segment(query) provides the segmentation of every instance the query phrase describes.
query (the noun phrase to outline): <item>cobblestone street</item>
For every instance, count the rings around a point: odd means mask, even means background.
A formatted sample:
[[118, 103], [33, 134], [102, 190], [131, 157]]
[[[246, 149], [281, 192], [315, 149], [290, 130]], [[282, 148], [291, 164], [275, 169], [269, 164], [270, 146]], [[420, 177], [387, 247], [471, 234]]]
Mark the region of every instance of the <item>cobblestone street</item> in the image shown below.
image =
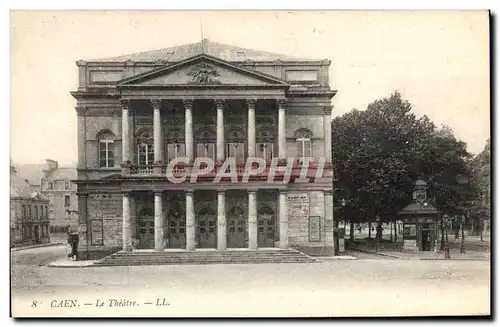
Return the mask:
[[[357, 260], [341, 260], [311, 264], [199, 265], [130, 267], [54, 268], [39, 266], [64, 257], [64, 246], [47, 247], [11, 253], [12, 266], [13, 315], [18, 316], [63, 316], [67, 315], [114, 316], [118, 314], [168, 316], [305, 316], [404, 315], [489, 314], [490, 263], [486, 261], [438, 261], [369, 259], [368, 254]], [[137, 305], [125, 308], [116, 305], [127, 301], [116, 302], [110, 307], [109, 299], [135, 300]], [[75, 307], [51, 308], [51, 304], [59, 305], [61, 300], [74, 300]], [[97, 307], [98, 300], [106, 303], [104, 307]]]

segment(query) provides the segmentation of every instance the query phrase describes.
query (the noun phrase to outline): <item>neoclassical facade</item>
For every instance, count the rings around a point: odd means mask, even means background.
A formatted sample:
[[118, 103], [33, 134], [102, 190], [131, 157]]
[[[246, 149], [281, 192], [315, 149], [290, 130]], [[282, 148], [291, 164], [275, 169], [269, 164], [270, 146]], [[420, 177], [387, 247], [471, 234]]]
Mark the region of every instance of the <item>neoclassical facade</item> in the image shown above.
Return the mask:
[[[77, 62], [79, 73], [78, 89], [70, 93], [75, 97], [78, 120], [78, 203], [80, 252], [149, 249], [159, 251], [167, 249], [184, 249], [190, 251], [205, 248], [222, 250], [230, 248], [295, 248], [311, 254], [330, 254], [333, 246], [333, 212], [331, 140], [331, 99], [337, 92], [330, 89], [328, 81], [329, 60], [307, 60], [220, 44], [206, 40], [176, 47], [110, 58]], [[265, 164], [259, 172], [244, 179], [244, 171], [248, 158], [261, 158]], [[229, 169], [237, 177], [217, 179], [229, 158], [236, 164]], [[198, 158], [209, 158], [215, 164], [208, 168], [198, 162]], [[186, 177], [184, 182], [176, 182], [167, 176]], [[189, 179], [197, 173], [196, 182]]]

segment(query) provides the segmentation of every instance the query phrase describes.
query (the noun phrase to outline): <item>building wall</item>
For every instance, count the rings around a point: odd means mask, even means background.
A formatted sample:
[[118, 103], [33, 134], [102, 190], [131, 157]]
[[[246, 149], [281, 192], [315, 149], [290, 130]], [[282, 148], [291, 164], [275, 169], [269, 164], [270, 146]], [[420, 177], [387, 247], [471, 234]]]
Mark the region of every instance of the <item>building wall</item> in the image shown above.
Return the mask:
[[[77, 185], [73, 183], [68, 179], [60, 180], [55, 180], [50, 178], [42, 178], [42, 194], [48, 198], [50, 203], [49, 206], [49, 214], [50, 224], [54, 231], [69, 225], [74, 229], [77, 225], [78, 200], [76, 194], [77, 190]], [[70, 207], [65, 207], [65, 196], [70, 196]], [[53, 189], [50, 188], [50, 183], [53, 183]]]
[[[11, 198], [10, 203], [10, 226], [11, 246], [18, 246], [25, 245], [49, 243], [50, 239], [49, 220], [45, 213], [48, 212], [49, 201], [45, 200], [26, 198]], [[39, 234], [38, 243], [35, 238], [35, 228], [38, 228]], [[26, 209], [26, 214], [23, 216], [23, 204]], [[31, 207], [31, 214], [30, 216], [28, 207]], [[34, 209], [36, 205], [38, 212]], [[23, 226], [25, 231], [23, 232]]]

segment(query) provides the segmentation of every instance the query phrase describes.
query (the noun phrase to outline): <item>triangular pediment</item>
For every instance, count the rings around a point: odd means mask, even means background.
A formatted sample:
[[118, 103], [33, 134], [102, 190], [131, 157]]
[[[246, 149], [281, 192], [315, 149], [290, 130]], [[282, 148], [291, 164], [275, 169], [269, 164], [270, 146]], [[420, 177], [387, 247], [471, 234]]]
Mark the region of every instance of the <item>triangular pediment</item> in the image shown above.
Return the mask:
[[288, 86], [288, 84], [280, 79], [266, 74], [231, 64], [225, 61], [209, 56], [205, 54], [201, 54], [170, 66], [166, 66], [138, 75], [120, 81], [119, 87], [136, 86], [177, 86], [182, 85], [191, 86], [232, 86], [236, 85], [253, 86]]

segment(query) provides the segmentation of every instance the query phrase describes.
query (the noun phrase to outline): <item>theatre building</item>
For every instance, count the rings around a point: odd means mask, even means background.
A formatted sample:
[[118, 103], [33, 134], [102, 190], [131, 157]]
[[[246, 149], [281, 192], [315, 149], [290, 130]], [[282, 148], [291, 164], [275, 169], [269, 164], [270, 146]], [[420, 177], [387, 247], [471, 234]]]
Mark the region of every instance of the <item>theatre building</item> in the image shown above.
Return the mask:
[[[303, 59], [216, 43], [205, 39], [197, 43], [103, 59], [77, 61], [79, 76], [77, 90], [70, 93], [75, 97], [78, 120], [78, 150], [77, 187], [80, 245], [80, 253], [108, 253], [120, 250], [133, 251], [140, 249], [194, 251], [201, 249], [228, 249], [291, 248], [311, 254], [331, 254], [333, 246], [333, 212], [331, 138], [331, 100], [336, 92], [329, 87], [329, 60]], [[247, 183], [243, 179], [245, 164], [250, 157], [260, 157], [267, 163], [258, 174], [251, 174]], [[194, 181], [189, 178], [197, 170], [196, 159], [202, 157], [210, 158], [215, 163]], [[226, 177], [219, 181], [213, 181], [229, 159], [234, 160], [236, 166], [229, 166], [237, 180]], [[183, 183], [173, 181], [168, 175], [188, 177]], [[289, 167], [290, 178], [285, 178], [284, 167]], [[175, 158], [187, 158], [173, 165]], [[306, 179], [297, 180], [302, 171]]]

